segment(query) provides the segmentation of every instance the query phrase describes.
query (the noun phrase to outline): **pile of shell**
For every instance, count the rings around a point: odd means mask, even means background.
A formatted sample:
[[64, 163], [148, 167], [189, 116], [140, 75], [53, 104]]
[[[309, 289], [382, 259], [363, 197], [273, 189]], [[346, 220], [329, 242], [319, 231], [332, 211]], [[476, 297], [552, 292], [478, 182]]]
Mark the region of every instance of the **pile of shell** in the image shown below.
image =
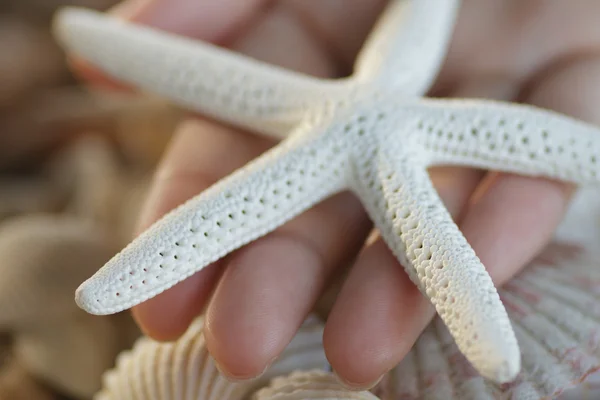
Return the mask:
[[[148, 97], [93, 91], [82, 87], [68, 70], [64, 55], [52, 39], [49, 28], [53, 12], [68, 1], [54, 0], [4, 0], [0, 5], [0, 143], [0, 400], [90, 399], [101, 387], [102, 374], [115, 365], [117, 354], [130, 347], [140, 334], [128, 313], [104, 317], [91, 316], [76, 307], [73, 290], [130, 240], [138, 210], [151, 174], [179, 118], [179, 113], [162, 102]], [[101, 9], [111, 6], [115, 0], [70, 0], [69, 4], [76, 3]]]

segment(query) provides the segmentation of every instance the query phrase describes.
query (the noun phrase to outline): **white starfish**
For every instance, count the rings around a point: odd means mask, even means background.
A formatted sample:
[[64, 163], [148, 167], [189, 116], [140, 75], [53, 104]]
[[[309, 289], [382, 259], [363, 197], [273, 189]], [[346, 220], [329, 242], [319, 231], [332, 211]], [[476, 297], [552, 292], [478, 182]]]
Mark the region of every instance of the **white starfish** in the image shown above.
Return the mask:
[[75, 299], [82, 308], [94, 314], [115, 313], [145, 301], [229, 253], [271, 231], [327, 197], [348, 188], [358, 195], [381, 234], [421, 291], [431, 300], [464, 354], [482, 375], [501, 383], [513, 379], [520, 369], [520, 354], [511, 325], [491, 279], [443, 205], [429, 179], [426, 168], [433, 165], [453, 164], [561, 179], [581, 184], [598, 182], [600, 151], [600, 130], [558, 114], [529, 107], [486, 101], [422, 99], [443, 60], [457, 11], [458, 0], [421, 0], [412, 2], [392, 1], [358, 58], [354, 76], [339, 80], [326, 80], [306, 76], [262, 63], [211, 45], [124, 23], [87, 10], [64, 10], [56, 21], [57, 34], [66, 48], [81, 55], [112, 76], [170, 98], [180, 104], [227, 122], [285, 139], [279, 145], [167, 215], [139, 237], [78, 289]]

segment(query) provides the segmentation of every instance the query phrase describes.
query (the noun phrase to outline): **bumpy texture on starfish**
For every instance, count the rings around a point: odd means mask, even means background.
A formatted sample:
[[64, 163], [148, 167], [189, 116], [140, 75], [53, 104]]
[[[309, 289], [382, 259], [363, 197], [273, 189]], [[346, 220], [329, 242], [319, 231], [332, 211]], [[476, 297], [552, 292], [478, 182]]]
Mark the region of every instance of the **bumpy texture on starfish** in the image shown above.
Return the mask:
[[94, 314], [115, 313], [149, 299], [234, 250], [262, 236], [334, 193], [349, 189], [359, 197], [390, 248], [424, 294], [431, 300], [463, 353], [482, 375], [501, 383], [513, 379], [520, 369], [520, 354], [514, 332], [490, 277], [443, 205], [429, 179], [426, 168], [433, 165], [462, 165], [560, 179], [582, 184], [597, 182], [600, 172], [600, 130], [561, 115], [529, 107], [484, 101], [422, 99], [434, 78], [446, 52], [459, 3], [453, 0], [392, 1], [359, 55], [354, 76], [338, 80], [325, 80], [306, 76], [253, 60], [211, 45], [124, 23], [90, 11], [72, 9], [61, 12], [55, 30], [65, 47], [87, 59], [113, 77], [167, 97], [181, 105], [244, 128], [285, 139], [279, 145], [164, 217], [128, 246], [76, 292], [79, 306]]

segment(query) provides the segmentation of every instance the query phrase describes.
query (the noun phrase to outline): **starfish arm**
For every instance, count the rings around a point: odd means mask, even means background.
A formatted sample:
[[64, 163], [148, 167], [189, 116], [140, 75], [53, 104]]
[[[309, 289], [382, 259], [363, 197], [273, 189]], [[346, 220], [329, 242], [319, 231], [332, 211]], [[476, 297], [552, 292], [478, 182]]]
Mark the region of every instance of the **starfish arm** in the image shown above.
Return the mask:
[[76, 298], [78, 305], [88, 312], [99, 315], [119, 312], [136, 305], [160, 293], [238, 248], [270, 232], [323, 199], [343, 189], [347, 183], [346, 152], [332, 140], [331, 136], [322, 137], [306, 136], [305, 129], [315, 129], [305, 125], [298, 133], [244, 167], [168, 214], [136, 239], [77, 289]]
[[411, 156], [402, 156], [409, 153], [391, 140], [379, 148], [373, 157], [365, 160], [357, 170], [355, 189], [385, 241], [423, 294], [428, 297], [451, 332], [462, 352], [482, 375], [498, 382], [507, 382], [518, 374], [520, 367], [520, 351], [507, 314], [491, 279], [480, 261], [446, 210], [430, 181], [426, 169], [415, 156], [418, 152], [411, 151]]
[[529, 106], [482, 100], [438, 100], [428, 99], [422, 101], [420, 105], [408, 111], [419, 132], [418, 136], [431, 156], [430, 163], [437, 165], [449, 164], [469, 166], [533, 176], [543, 176], [548, 178], [568, 181], [578, 184], [600, 183], [600, 128], [553, 112]]
[[362, 81], [374, 81], [386, 87], [396, 89], [407, 95], [422, 95], [427, 91], [435, 78], [444, 59], [451, 38], [460, 0], [391, 0], [385, 11], [367, 40], [357, 59], [355, 67], [357, 80]]
[[290, 127], [300, 121], [311, 103], [327, 94], [329, 86], [339, 88], [340, 84], [303, 75], [269, 64], [261, 62], [210, 44], [181, 37], [151, 28], [124, 22], [95, 11], [75, 8], [67, 8], [59, 12], [54, 24], [55, 35], [65, 48], [81, 56], [116, 79], [166, 97], [180, 105], [222, 121], [276, 137], [287, 136]]

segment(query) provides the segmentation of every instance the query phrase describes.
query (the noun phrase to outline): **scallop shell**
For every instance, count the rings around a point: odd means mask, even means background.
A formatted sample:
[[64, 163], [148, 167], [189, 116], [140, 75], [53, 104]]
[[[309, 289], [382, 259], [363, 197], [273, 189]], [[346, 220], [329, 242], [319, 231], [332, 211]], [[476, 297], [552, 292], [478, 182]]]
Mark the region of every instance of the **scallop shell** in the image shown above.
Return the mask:
[[566, 390], [562, 395], [558, 397], [558, 400], [596, 400], [600, 399], [600, 371], [593, 374], [580, 385], [576, 387]]
[[[141, 399], [177, 400], [184, 399], [243, 399], [252, 394], [254, 400], [338, 399], [427, 400], [489, 400], [494, 399], [533, 400], [559, 398], [569, 400], [578, 393], [570, 390], [600, 369], [600, 251], [592, 238], [600, 238], [600, 205], [588, 196], [575, 201], [579, 208], [570, 213], [559, 229], [555, 240], [521, 273], [499, 291], [510, 317], [522, 351], [522, 371], [514, 382], [500, 386], [484, 380], [462, 355], [440, 318], [434, 319], [402, 362], [385, 376], [370, 394], [346, 391], [337, 384], [332, 374], [327, 373], [328, 367], [321, 345], [322, 325], [308, 321], [283, 355], [261, 378], [250, 382], [232, 383], [220, 376], [212, 359], [206, 350], [201, 332], [202, 320], [197, 321], [181, 340], [173, 344], [160, 344], [147, 339], [140, 340], [132, 352], [121, 355], [116, 369], [105, 376], [105, 388], [94, 400]], [[255, 392], [272, 377], [277, 377], [269, 388]], [[591, 206], [587, 219], [581, 212], [581, 203]], [[329, 298], [322, 307], [325, 314], [331, 302]], [[584, 395], [592, 393], [584, 387], [579, 390]], [[294, 371], [304, 372], [280, 378]], [[316, 366], [322, 373], [310, 371]]]
[[203, 318], [199, 317], [178, 341], [170, 343], [160, 343], [147, 338], [140, 339], [131, 350], [120, 355], [115, 368], [104, 375], [103, 389], [95, 396], [93, 400], [226, 400], [241, 400], [258, 388], [265, 385], [271, 378], [289, 373], [295, 370], [326, 369], [328, 364], [322, 348], [323, 325], [315, 318], [309, 317], [290, 344], [276, 362], [260, 378], [236, 383], [227, 380], [220, 374], [214, 361], [207, 350], [202, 332], [203, 326]]
[[509, 384], [497, 386], [484, 380], [464, 358], [441, 320], [437, 317], [420, 337], [410, 353], [379, 385], [375, 391], [383, 400], [441, 399], [446, 400], [488, 400], [497, 399], [532, 400], [556, 398], [566, 389], [578, 384], [590, 374], [600, 369], [600, 282], [600, 266], [597, 258], [583, 261], [579, 246], [573, 244], [554, 242], [527, 269], [499, 290], [502, 299], [511, 319], [522, 353], [522, 371], [515, 381]]
[[31, 215], [9, 219], [0, 225], [0, 314], [0, 330], [17, 330], [39, 325], [47, 322], [54, 324], [59, 319], [82, 313], [74, 301], [73, 294], [80, 283], [91, 275], [116, 252], [106, 235], [95, 227], [75, 219], [62, 216], [42, 215]]
[[333, 374], [320, 370], [311, 370], [309, 371], [300, 371], [291, 373], [290, 376], [274, 378], [269, 386], [260, 390], [252, 396], [252, 400], [360, 400], [375, 400], [379, 398], [367, 391], [351, 391], [343, 387], [338, 381]]

